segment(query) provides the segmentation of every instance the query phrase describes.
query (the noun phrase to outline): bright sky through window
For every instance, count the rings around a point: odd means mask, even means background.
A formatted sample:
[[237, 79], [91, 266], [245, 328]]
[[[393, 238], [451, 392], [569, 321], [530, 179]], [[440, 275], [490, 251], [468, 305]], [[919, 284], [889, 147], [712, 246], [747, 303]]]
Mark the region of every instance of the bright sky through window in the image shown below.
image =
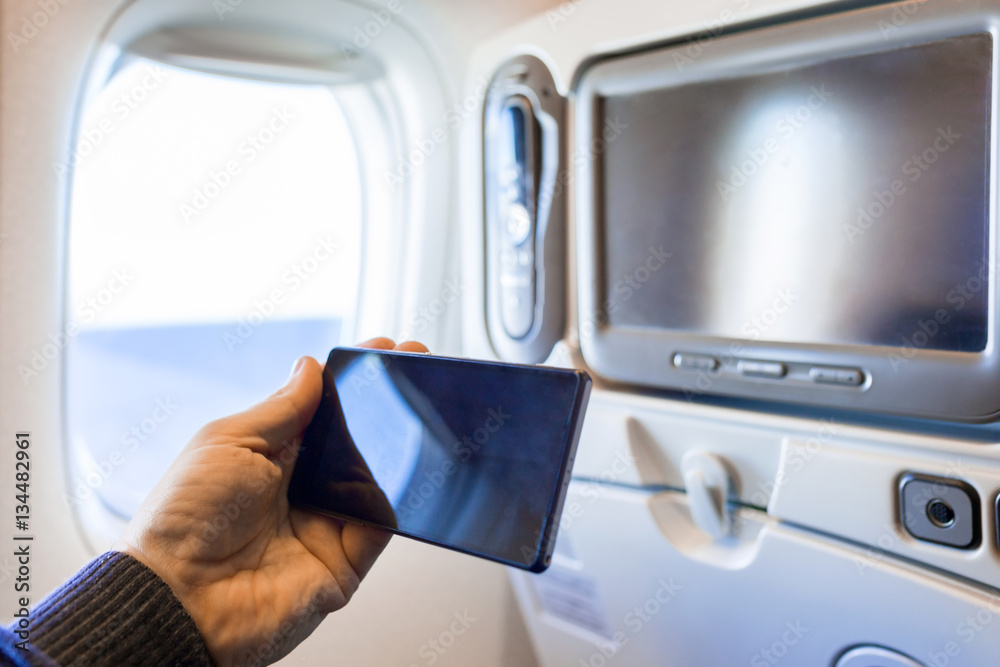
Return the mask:
[[205, 422], [248, 407], [281, 386], [294, 359], [307, 353], [321, 359], [348, 334], [356, 307], [361, 253], [361, 189], [356, 151], [349, 126], [330, 88], [282, 85], [199, 74], [139, 60], [120, 70], [84, 111], [72, 157], [54, 167], [57, 178], [73, 178], [68, 252], [67, 331], [71, 333], [67, 357], [67, 416], [71, 444], [79, 464], [70, 485], [76, 501], [95, 496], [120, 516], [129, 516], [192, 434]]

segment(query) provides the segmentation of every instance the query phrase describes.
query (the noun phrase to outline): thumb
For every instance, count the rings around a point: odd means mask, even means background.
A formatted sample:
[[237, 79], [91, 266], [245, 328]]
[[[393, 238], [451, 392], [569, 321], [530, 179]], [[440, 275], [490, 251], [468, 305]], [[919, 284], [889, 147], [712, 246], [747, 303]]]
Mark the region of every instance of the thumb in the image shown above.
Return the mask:
[[279, 452], [292, 440], [302, 434], [314, 415], [322, 396], [322, 370], [317, 361], [310, 357], [303, 357], [297, 361], [286, 384], [267, 399], [248, 410], [230, 418], [244, 435], [258, 436], [266, 442], [266, 455], [273, 455]]

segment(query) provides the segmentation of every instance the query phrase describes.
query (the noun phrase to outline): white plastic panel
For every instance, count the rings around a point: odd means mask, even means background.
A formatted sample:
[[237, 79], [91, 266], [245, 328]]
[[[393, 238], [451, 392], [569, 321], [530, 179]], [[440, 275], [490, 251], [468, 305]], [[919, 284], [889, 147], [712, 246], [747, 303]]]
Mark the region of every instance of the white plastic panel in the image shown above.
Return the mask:
[[[511, 574], [541, 665], [650, 665], [830, 665], [858, 645], [883, 645], [928, 665], [994, 665], [998, 638], [988, 623], [1000, 610], [1000, 599], [967, 582], [970, 577], [990, 582], [995, 575], [994, 476], [1000, 469], [997, 445], [832, 422], [735, 410], [596, 387], [588, 413], [552, 571], [537, 578], [520, 573]], [[687, 44], [694, 59], [713, 47], [713, 33], [764, 17], [834, 3], [775, 0], [652, 3], [645, 0], [589, 0], [567, 3], [500, 36], [478, 50], [465, 84], [468, 93], [510, 56], [530, 52], [549, 64], [561, 93], [570, 94], [575, 74], [592, 58], [686, 35], [699, 36]], [[895, 476], [909, 469], [946, 475], [951, 461], [963, 460], [962, 476], [976, 487], [983, 502], [983, 547], [971, 554], [897, 539], [913, 562], [879, 551], [880, 525], [896, 511]], [[479, 357], [494, 356], [484, 324], [482, 129], [471, 124], [463, 127], [462, 206], [464, 353]], [[772, 511], [789, 523], [753, 510], [740, 510], [735, 537], [714, 542], [694, 525], [682, 494], [665, 493], [655, 497], [617, 485], [683, 488], [681, 466], [685, 453], [701, 450], [721, 456], [731, 469], [741, 502]], [[569, 329], [548, 363], [581, 367], [572, 280]], [[619, 631], [624, 645], [609, 651], [607, 640]], [[574, 247], [574, 210], [570, 210], [569, 247]], [[635, 609], [648, 603], [656, 612], [642, 617]], [[807, 631], [787, 635], [798, 621]], [[683, 587], [670, 596], [670, 578]], [[572, 152], [572, 159], [588, 159], [584, 150]], [[575, 185], [569, 177], [563, 179], [571, 194]]]
[[[745, 503], [766, 507], [781, 451], [783, 432], [759, 418], [748, 421], [744, 413], [703, 408], [680, 402], [650, 399], [605, 391], [593, 392], [573, 472], [575, 477], [629, 485], [666, 486], [681, 489], [685, 487], [681, 466], [684, 455], [690, 450], [703, 449], [722, 457], [736, 474], [736, 495]], [[808, 430], [812, 426], [802, 422], [800, 432], [804, 439], [812, 437]]]
[[[818, 447], [811, 447], [798, 437], [786, 439], [782, 452], [782, 464], [776, 477], [782, 481], [777, 485], [768, 508], [769, 513], [779, 518], [872, 546], [855, 563], [859, 573], [868, 570], [872, 563], [885, 557], [881, 552], [892, 552], [1000, 588], [1000, 554], [997, 549], [996, 523], [992, 505], [1000, 488], [1000, 469], [997, 465], [997, 446], [978, 446], [977, 451], [910, 451], [897, 447], [874, 447], [868, 442], [836, 438]], [[964, 481], [977, 490], [981, 503], [982, 542], [977, 548], [967, 551], [915, 539], [900, 525], [898, 504], [900, 477], [910, 471]]]
[[[687, 452], [700, 449], [720, 456], [732, 470], [740, 502], [764, 509], [779, 519], [866, 545], [867, 549], [856, 565], [861, 572], [890, 552], [1000, 588], [1000, 556], [993, 504], [1000, 489], [999, 445], [862, 428], [831, 421], [777, 417], [608, 392], [593, 393], [573, 473], [577, 479], [635, 486], [686, 488], [680, 471]], [[916, 540], [899, 525], [897, 504], [900, 478], [908, 471], [966, 481], [976, 490], [980, 498], [982, 544], [976, 549], [966, 551]]]
[[511, 573], [542, 666], [622, 664], [627, 665], [774, 665], [831, 665], [847, 650], [862, 644], [875, 644], [896, 650], [927, 664], [992, 665], [1000, 651], [1000, 636], [975, 618], [992, 618], [1000, 609], [999, 598], [890, 558], [877, 561], [862, 574], [854, 565], [862, 550], [769, 521], [763, 513], [745, 509], [741, 514], [747, 523], [761, 523], [751, 558], [740, 558], [738, 567], [725, 567], [725, 548], [716, 562], [691, 558], [677, 545], [695, 537], [676, 530], [666, 537], [650, 511], [651, 505], [673, 505], [673, 516], [686, 512], [684, 496], [670, 493], [653, 496], [640, 492], [608, 488], [592, 503], [577, 483], [571, 488], [570, 501], [585, 504], [587, 509], [563, 529], [563, 555], [540, 580], [569, 572], [593, 586], [610, 638], [543, 610], [532, 576]]

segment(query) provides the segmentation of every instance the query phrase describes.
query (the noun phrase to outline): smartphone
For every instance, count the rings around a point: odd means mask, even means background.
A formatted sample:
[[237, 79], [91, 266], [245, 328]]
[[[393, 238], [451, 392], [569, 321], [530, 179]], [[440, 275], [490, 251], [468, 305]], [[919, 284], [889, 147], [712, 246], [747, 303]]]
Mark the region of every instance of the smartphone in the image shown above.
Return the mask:
[[591, 386], [591, 378], [582, 371], [441, 357], [424, 354], [337, 347], [330, 354], [323, 373], [323, 399], [304, 436], [288, 493], [290, 504], [537, 573], [549, 566]]

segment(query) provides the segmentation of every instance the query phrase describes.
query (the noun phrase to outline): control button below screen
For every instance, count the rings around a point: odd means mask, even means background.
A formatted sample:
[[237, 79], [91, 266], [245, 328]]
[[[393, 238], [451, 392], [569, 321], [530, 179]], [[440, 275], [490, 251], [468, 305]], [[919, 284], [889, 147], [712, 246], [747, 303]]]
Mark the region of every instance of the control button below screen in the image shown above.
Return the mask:
[[864, 381], [864, 374], [861, 370], [853, 369], [822, 367], [813, 367], [810, 371], [810, 377], [815, 383], [834, 384], [848, 386], [860, 386]]
[[786, 375], [787, 369], [784, 363], [747, 360], [741, 360], [738, 365], [739, 372], [745, 376], [769, 378], [775, 379], [782, 378]]
[[706, 355], [702, 355], [682, 353], [676, 353], [673, 358], [673, 363], [677, 368], [685, 370], [702, 371], [712, 371], [719, 367], [719, 361], [714, 357]]

